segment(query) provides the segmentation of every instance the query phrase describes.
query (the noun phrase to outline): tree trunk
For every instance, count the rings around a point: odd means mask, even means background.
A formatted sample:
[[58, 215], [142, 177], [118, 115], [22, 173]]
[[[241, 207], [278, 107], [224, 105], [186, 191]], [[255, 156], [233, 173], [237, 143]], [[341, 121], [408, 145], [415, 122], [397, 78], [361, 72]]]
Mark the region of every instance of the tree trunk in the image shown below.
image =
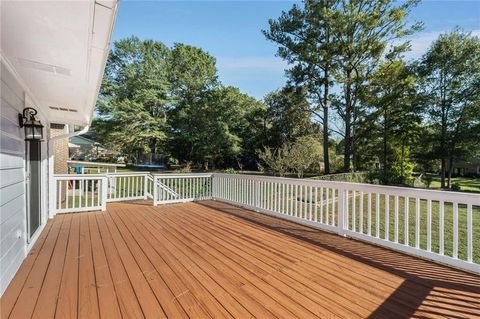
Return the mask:
[[404, 139], [402, 139], [401, 154], [401, 179], [402, 183], [406, 184], [405, 173], [405, 169], [404, 165], [405, 161], [405, 143]]
[[[325, 175], [330, 173], [329, 152], [328, 139], [329, 141], [328, 120], [328, 108], [327, 104], [324, 104], [323, 111], [323, 147], [324, 157], [323, 155], [324, 161], [324, 171]], [[328, 98], [324, 98], [324, 103], [328, 103]]]
[[451, 188], [451, 180], [453, 168], [453, 156], [450, 156], [449, 158], [448, 175], [447, 188]]
[[446, 160], [442, 155], [441, 162], [441, 188], [445, 188], [445, 184], [446, 170]]
[[[345, 127], [344, 150], [344, 165], [343, 169], [345, 173], [350, 171], [351, 155], [351, 97], [351, 86], [348, 82], [346, 85], [345, 100]], [[346, 80], [349, 81], [350, 79], [350, 71], [347, 71]]]
[[384, 116], [384, 121], [383, 140], [383, 173], [382, 180], [383, 184], [387, 184], [388, 182], [387, 176], [388, 172], [387, 147], [388, 142], [387, 137], [388, 123], [386, 110], [385, 109]]

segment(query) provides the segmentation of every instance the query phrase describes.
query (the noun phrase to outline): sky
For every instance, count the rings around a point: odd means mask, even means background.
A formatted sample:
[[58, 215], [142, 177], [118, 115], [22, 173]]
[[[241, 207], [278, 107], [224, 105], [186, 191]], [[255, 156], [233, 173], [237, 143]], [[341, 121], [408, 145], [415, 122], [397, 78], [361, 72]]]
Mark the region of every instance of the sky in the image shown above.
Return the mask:
[[[114, 40], [134, 35], [142, 39], [152, 39], [160, 41], [171, 47], [175, 42], [198, 46], [216, 58], [219, 78], [223, 84], [239, 87], [241, 91], [261, 100], [266, 94], [283, 86], [287, 80], [283, 72], [288, 66], [283, 60], [275, 56], [277, 49], [276, 45], [265, 38], [260, 30], [268, 28], [268, 20], [276, 17], [293, 6], [293, 1], [133, 1], [123, 0], [120, 4], [114, 34]], [[457, 26], [480, 37], [480, 0], [467, 1], [455, 0], [425, 0], [412, 11], [409, 21], [424, 21], [424, 30], [411, 37], [412, 52], [408, 53], [407, 58], [416, 58], [422, 55], [439, 34], [450, 31]]]

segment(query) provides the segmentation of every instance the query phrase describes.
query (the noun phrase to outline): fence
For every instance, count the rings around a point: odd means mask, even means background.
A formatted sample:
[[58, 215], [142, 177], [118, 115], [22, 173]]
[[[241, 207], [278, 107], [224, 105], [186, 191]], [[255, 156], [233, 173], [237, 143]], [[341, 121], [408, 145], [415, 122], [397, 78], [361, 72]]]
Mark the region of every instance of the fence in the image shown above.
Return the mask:
[[154, 193], [153, 195], [154, 205], [169, 203], [184, 202], [199, 200], [203, 200], [212, 198], [212, 174], [162, 174], [160, 175], [154, 175]]
[[228, 174], [162, 174], [152, 175], [143, 172], [100, 175], [66, 175], [54, 176], [57, 187], [56, 212], [70, 212], [106, 209], [106, 202], [153, 198], [153, 205], [211, 199], [222, 201], [280, 217], [310, 226], [369, 242], [471, 271], [480, 272], [480, 195], [473, 194], [340, 182]]
[[213, 198], [315, 227], [369, 242], [471, 271], [480, 272], [480, 195], [473, 194], [362, 184], [282, 178], [240, 175], [214, 174]]
[[55, 191], [55, 198], [53, 202], [55, 213], [78, 212], [96, 210], [105, 210], [106, 207], [108, 183], [107, 177], [103, 175], [74, 175], [66, 174], [64, 175], [54, 175]]

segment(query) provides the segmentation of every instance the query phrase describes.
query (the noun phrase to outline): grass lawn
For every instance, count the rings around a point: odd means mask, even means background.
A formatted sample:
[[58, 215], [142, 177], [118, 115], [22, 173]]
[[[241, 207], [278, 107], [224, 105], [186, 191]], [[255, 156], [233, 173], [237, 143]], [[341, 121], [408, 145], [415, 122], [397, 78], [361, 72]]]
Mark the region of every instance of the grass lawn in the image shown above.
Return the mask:
[[[453, 183], [457, 183], [461, 186], [461, 191], [470, 192], [475, 192], [480, 193], [480, 178], [478, 178], [456, 177], [451, 179], [452, 184]], [[441, 189], [440, 186], [440, 178], [439, 176], [435, 176], [430, 186], [430, 189]]]
[[[357, 191], [354, 200], [351, 192], [348, 201], [349, 211], [348, 228], [355, 231], [393, 241], [395, 240], [395, 199], [392, 195], [388, 197], [388, 212], [385, 208], [386, 196], [380, 195], [379, 200], [378, 217], [377, 221], [377, 196], [372, 193], [371, 202], [370, 219], [368, 212], [368, 195], [364, 193], [363, 202], [363, 218], [360, 218], [360, 196]], [[407, 244], [412, 247], [416, 246], [415, 232], [416, 228], [416, 199], [408, 199], [408, 217], [405, 213], [405, 199], [401, 196], [398, 201], [398, 243]], [[310, 205], [309, 198], [305, 197], [301, 198], [287, 192], [285, 196], [285, 205], [288, 209], [283, 210], [291, 215], [292, 207], [297, 207], [298, 217], [314, 220], [316, 213], [318, 221], [322, 220], [320, 204], [320, 191], [317, 195], [318, 199], [317, 203], [312, 202], [312, 214], [310, 218]], [[445, 202], [444, 209], [444, 255], [453, 256], [454, 219], [453, 205]], [[458, 205], [458, 259], [467, 260], [467, 210], [466, 205]], [[440, 253], [440, 203], [432, 200], [431, 219], [431, 252]], [[426, 200], [419, 200], [419, 248], [427, 251], [428, 239], [428, 212]], [[473, 258], [475, 263], [480, 263], [480, 207], [474, 205], [473, 210]], [[338, 201], [334, 200], [335, 212], [332, 211], [332, 202], [330, 198], [328, 206], [328, 218], [331, 224], [333, 219], [336, 225], [336, 217], [338, 210]], [[324, 191], [323, 222], [327, 219], [327, 213], [326, 195]], [[283, 202], [283, 191], [270, 195], [274, 198], [278, 198], [279, 203]], [[408, 236], [405, 236], [406, 222], [408, 226]], [[279, 211], [283, 206], [281, 205], [275, 211]], [[355, 205], [355, 216], [352, 210]], [[266, 199], [264, 207], [266, 207]]]

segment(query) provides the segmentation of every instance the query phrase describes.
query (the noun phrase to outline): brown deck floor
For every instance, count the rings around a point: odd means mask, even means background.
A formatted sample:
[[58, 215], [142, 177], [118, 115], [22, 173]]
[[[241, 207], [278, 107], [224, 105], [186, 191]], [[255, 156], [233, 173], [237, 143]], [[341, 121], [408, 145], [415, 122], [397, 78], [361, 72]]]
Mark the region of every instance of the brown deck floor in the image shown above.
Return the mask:
[[307, 318], [311, 317], [376, 318], [438, 317], [449, 318], [480, 317], [480, 277], [468, 274], [394, 252], [218, 202], [203, 202], [153, 207], [145, 203], [109, 203], [107, 212], [81, 213], [56, 216], [46, 227], [1, 299], [1, 318], [162, 318], [232, 318]]

